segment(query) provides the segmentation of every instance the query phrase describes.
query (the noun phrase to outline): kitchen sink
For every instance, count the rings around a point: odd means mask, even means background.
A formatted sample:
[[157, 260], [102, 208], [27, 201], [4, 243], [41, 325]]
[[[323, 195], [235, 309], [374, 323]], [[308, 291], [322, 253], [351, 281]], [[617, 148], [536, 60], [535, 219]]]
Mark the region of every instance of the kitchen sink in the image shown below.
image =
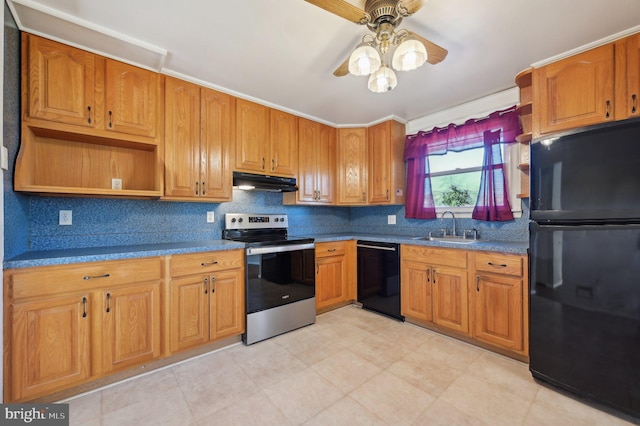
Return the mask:
[[479, 240], [466, 239], [461, 236], [450, 236], [442, 237], [426, 236], [424, 237], [414, 237], [411, 239], [415, 240], [434, 241], [462, 244], [470, 244], [477, 243]]

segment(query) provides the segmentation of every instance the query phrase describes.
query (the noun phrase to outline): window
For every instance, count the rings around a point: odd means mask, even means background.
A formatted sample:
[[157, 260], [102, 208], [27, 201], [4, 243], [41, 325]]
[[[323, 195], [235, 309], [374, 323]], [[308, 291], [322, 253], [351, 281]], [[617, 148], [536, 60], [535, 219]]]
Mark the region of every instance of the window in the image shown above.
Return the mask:
[[[451, 124], [444, 128], [435, 128], [430, 131], [423, 131], [407, 136], [405, 148], [405, 158], [407, 166], [407, 190], [405, 206], [406, 218], [433, 219], [444, 209], [457, 211], [459, 213], [471, 213], [472, 218], [485, 221], [499, 221], [512, 220], [514, 216], [510, 206], [520, 204], [516, 198], [514, 203], [508, 189], [511, 178], [518, 175], [513, 172], [515, 168], [509, 159], [518, 157], [510, 155], [514, 148], [517, 135], [522, 133], [515, 107], [502, 111], [497, 111], [482, 119], [470, 119], [462, 125]], [[511, 182], [515, 188], [516, 182]]]

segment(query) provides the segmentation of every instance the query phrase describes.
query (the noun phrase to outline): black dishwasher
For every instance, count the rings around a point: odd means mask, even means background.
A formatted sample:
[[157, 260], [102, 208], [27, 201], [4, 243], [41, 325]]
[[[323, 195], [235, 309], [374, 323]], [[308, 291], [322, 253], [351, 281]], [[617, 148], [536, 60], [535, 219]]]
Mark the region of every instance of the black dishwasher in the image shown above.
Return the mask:
[[357, 240], [357, 280], [358, 290], [357, 299], [363, 308], [403, 321], [405, 317], [401, 316], [400, 287], [400, 244]]

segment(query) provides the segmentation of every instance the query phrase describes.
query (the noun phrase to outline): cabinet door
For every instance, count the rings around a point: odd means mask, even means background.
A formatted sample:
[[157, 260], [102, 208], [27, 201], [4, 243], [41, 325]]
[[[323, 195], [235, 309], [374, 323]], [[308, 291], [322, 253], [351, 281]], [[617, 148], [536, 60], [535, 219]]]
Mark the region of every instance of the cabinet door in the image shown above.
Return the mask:
[[391, 198], [391, 163], [393, 154], [391, 136], [391, 122], [384, 122], [372, 127], [368, 131], [368, 202], [376, 204], [385, 204], [390, 202]]
[[157, 123], [159, 116], [160, 95], [159, 74], [120, 62], [106, 59], [105, 82], [106, 108], [105, 115], [105, 129], [118, 132], [155, 138], [157, 133]]
[[170, 339], [172, 352], [181, 350], [206, 343], [209, 339], [209, 300], [210, 284], [208, 275], [196, 275], [187, 277], [171, 279], [171, 334]]
[[344, 255], [339, 256], [333, 256], [316, 258], [316, 309], [320, 309], [346, 301], [346, 261]]
[[269, 108], [252, 102], [241, 99], [236, 99], [236, 169], [261, 173], [267, 170], [266, 165], [268, 152], [269, 130]]
[[95, 55], [72, 47], [34, 36], [28, 35], [28, 61], [28, 115], [35, 118], [87, 127], [95, 127], [95, 89], [95, 71], [96, 64]]
[[497, 275], [481, 274], [476, 276], [475, 309], [475, 323], [474, 338], [512, 350], [523, 350], [523, 280], [519, 278]]
[[640, 34], [636, 34], [619, 41], [615, 44], [616, 52], [616, 119], [619, 120], [636, 117], [640, 116]]
[[29, 302], [13, 304], [11, 356], [12, 376], [11, 400], [17, 400], [31, 396], [44, 394], [79, 383], [90, 376], [90, 337], [89, 294], [78, 294]]
[[160, 355], [160, 286], [159, 282], [125, 286], [113, 289], [102, 290], [102, 312], [103, 354], [102, 358], [103, 366], [103, 373], [113, 371], [152, 360]]
[[297, 192], [298, 201], [309, 202], [313, 202], [317, 201], [317, 186], [318, 166], [317, 151], [318, 145], [317, 141], [319, 124], [310, 120], [299, 118], [299, 137], [298, 176], [297, 180], [299, 188]]
[[236, 269], [219, 272], [211, 275], [210, 298], [210, 339], [215, 340], [226, 337], [242, 334], [245, 330], [245, 317], [244, 274], [242, 269]]
[[201, 88], [201, 109], [200, 113], [201, 125], [201, 154], [202, 158], [201, 191], [199, 196], [218, 201], [230, 201], [232, 196], [232, 175], [231, 164], [235, 141], [235, 97], [209, 89]]
[[338, 204], [361, 205], [367, 203], [367, 150], [366, 129], [362, 128], [353, 128], [351, 129], [339, 129], [338, 154], [338, 165], [337, 169], [338, 181]]
[[401, 307], [402, 315], [408, 317], [429, 322], [433, 321], [432, 302], [431, 268], [426, 264], [418, 262], [403, 260], [401, 264]]
[[316, 157], [317, 165], [316, 170], [317, 172], [316, 179], [317, 201], [322, 203], [331, 204], [334, 202], [335, 196], [336, 152], [336, 129], [326, 125], [318, 124], [318, 131]]
[[469, 332], [468, 317], [468, 305], [467, 270], [446, 267], [432, 266], [433, 294], [433, 314], [434, 322], [439, 325], [455, 331], [467, 334]]
[[270, 139], [270, 155], [268, 167], [269, 172], [280, 175], [295, 176], [297, 168], [298, 146], [298, 124], [296, 116], [278, 110], [270, 109], [270, 125], [269, 129]]
[[614, 49], [612, 44], [608, 44], [534, 70], [534, 84], [536, 98], [533, 103], [534, 109], [534, 126], [539, 125], [538, 132], [534, 128], [534, 133], [544, 134], [613, 120], [614, 116], [613, 106], [614, 97]]
[[200, 88], [196, 85], [166, 76], [165, 87], [165, 196], [193, 197], [199, 194], [200, 168]]

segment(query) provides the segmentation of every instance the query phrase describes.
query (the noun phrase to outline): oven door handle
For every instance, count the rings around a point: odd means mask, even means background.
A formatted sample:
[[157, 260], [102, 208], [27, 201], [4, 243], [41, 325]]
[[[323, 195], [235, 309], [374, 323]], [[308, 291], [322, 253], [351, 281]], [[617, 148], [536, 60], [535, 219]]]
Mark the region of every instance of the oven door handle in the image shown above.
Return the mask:
[[315, 245], [314, 243], [307, 243], [305, 244], [299, 244], [275, 246], [256, 247], [252, 247], [246, 248], [246, 254], [249, 255], [267, 254], [274, 253], [303, 250], [310, 249], [314, 249]]

